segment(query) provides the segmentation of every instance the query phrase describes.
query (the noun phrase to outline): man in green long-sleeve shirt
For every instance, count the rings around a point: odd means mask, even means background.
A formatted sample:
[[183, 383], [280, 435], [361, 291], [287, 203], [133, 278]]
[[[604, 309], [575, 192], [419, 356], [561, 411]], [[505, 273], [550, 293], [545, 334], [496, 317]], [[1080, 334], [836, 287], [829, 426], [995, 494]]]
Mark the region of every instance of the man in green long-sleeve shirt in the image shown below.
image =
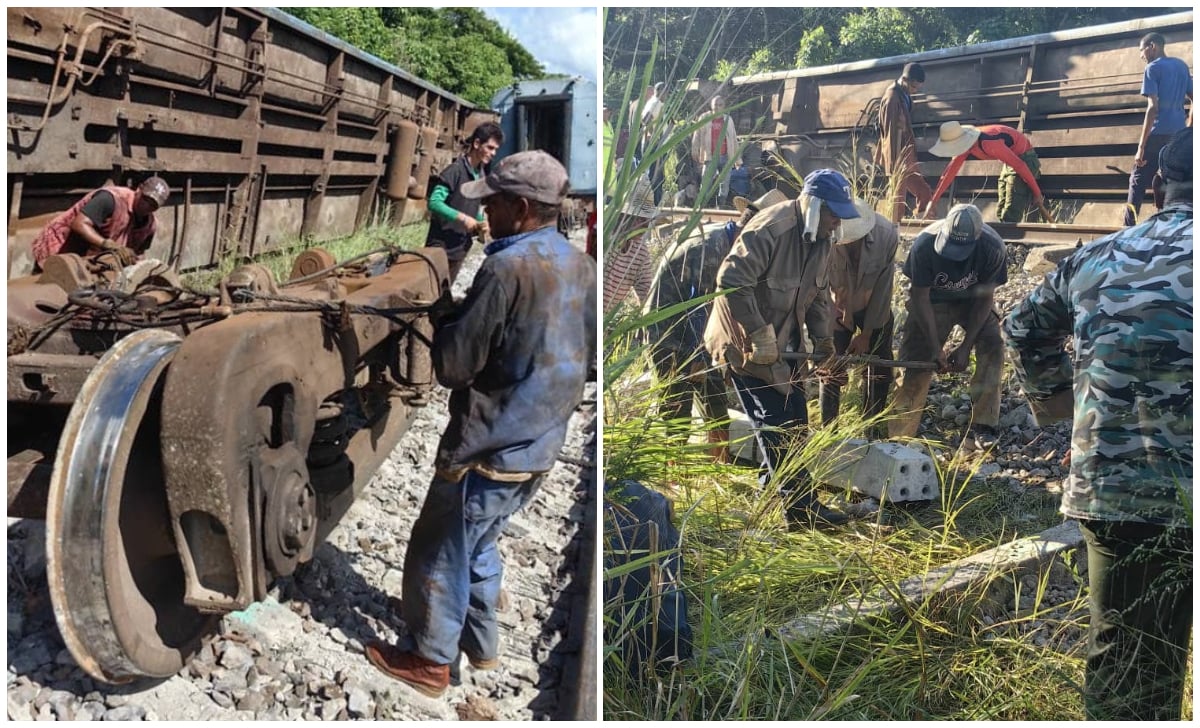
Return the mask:
[[489, 122], [480, 125], [466, 141], [464, 154], [431, 180], [431, 191], [428, 197], [428, 208], [431, 214], [430, 225], [426, 240], [426, 246], [445, 248], [447, 254], [451, 283], [456, 278], [475, 237], [484, 234], [487, 226], [479, 200], [469, 199], [462, 196], [460, 189], [466, 183], [480, 178], [485, 174], [487, 166], [503, 142], [503, 132], [497, 124]]

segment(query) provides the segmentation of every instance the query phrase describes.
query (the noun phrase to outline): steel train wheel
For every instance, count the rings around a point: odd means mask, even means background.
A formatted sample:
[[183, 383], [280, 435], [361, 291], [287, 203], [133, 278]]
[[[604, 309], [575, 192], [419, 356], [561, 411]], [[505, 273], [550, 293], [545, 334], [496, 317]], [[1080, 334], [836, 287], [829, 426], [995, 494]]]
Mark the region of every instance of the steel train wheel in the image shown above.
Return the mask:
[[171, 332], [149, 329], [124, 338], [105, 354], [87, 379], [63, 430], [53, 471], [47, 508], [47, 573], [56, 620], [67, 647], [81, 667], [94, 678], [111, 683], [127, 682], [140, 677], [164, 677], [177, 673], [198, 647], [200, 639], [214, 628], [217, 617], [201, 613], [183, 603], [184, 576], [173, 537], [164, 485], [159, 429], [162, 384], [166, 370], [182, 340]]

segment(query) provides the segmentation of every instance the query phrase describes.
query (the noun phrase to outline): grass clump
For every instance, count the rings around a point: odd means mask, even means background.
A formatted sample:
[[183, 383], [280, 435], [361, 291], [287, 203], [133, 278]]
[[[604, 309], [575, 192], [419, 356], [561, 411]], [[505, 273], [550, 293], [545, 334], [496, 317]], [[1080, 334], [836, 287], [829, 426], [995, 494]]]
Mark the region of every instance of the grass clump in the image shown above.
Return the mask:
[[[286, 282], [290, 275], [295, 258], [304, 251], [313, 248], [322, 248], [328, 252], [339, 262], [381, 247], [396, 247], [407, 250], [423, 246], [428, 227], [428, 222], [398, 227], [385, 224], [366, 227], [349, 236], [323, 241], [300, 239], [289, 241], [274, 250], [255, 257], [253, 262], [268, 267], [277, 282]], [[223, 256], [215, 267], [185, 272], [181, 277], [185, 285], [198, 289], [214, 289], [221, 279], [238, 267], [250, 261], [234, 251]]]

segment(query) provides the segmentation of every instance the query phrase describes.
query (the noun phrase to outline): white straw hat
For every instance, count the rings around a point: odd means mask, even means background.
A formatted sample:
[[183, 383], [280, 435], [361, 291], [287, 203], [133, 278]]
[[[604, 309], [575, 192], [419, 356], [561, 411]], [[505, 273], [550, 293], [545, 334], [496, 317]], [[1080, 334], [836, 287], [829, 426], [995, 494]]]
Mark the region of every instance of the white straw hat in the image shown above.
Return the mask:
[[981, 132], [973, 126], [961, 124], [956, 121], [948, 121], [941, 125], [939, 132], [939, 141], [931, 147], [930, 152], [935, 155], [943, 157], [956, 157], [966, 152], [980, 136]]
[[634, 182], [632, 187], [627, 194], [621, 209], [621, 213], [628, 216], [646, 219], [652, 219], [657, 216], [658, 210], [654, 203], [652, 187], [646, 175], [640, 175]]
[[876, 212], [870, 204], [859, 198], [854, 198], [854, 205], [859, 214], [859, 217], [842, 220], [840, 226], [839, 242], [850, 243], [865, 237], [874, 229], [876, 222]]

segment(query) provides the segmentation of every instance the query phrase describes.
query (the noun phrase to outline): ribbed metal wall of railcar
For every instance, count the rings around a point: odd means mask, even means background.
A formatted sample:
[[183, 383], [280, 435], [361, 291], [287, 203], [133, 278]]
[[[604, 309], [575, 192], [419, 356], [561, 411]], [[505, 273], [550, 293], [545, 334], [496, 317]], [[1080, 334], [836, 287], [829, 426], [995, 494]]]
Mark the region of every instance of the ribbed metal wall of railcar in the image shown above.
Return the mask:
[[189, 269], [211, 265], [228, 252], [257, 256], [301, 235], [318, 240], [345, 235], [368, 221], [415, 222], [424, 216], [425, 175], [451, 162], [463, 135], [493, 114], [278, 11], [267, 8], [134, 8], [8, 8], [8, 276], [13, 277], [31, 271], [30, 243], [42, 226], [90, 190], [108, 182], [133, 185], [155, 172], [172, 184], [172, 199], [158, 214], [159, 226], [150, 254]]
[[[738, 129], [752, 129], [757, 118], [767, 119], [755, 146], [777, 147], [793, 166], [804, 173], [828, 165], [845, 169], [856, 152], [861, 172], [871, 162], [875, 139], [870, 130], [880, 97], [908, 61], [921, 62], [928, 75], [922, 92], [914, 97], [913, 124], [923, 173], [933, 186], [950, 161], [928, 154], [943, 121], [956, 120], [970, 124], [1001, 123], [1020, 129], [1031, 138], [1040, 157], [1043, 189], [1059, 209], [1059, 221], [1088, 225], [1118, 225], [1123, 207], [1128, 179], [1147, 103], [1139, 93], [1144, 66], [1137, 49], [1140, 37], [1151, 30], [1164, 34], [1168, 54], [1193, 63], [1193, 12], [848, 64], [736, 78], [731, 99], [753, 101], [740, 111]], [[999, 163], [968, 160], [951, 190], [956, 200], [974, 200], [988, 216], [994, 210]]]

